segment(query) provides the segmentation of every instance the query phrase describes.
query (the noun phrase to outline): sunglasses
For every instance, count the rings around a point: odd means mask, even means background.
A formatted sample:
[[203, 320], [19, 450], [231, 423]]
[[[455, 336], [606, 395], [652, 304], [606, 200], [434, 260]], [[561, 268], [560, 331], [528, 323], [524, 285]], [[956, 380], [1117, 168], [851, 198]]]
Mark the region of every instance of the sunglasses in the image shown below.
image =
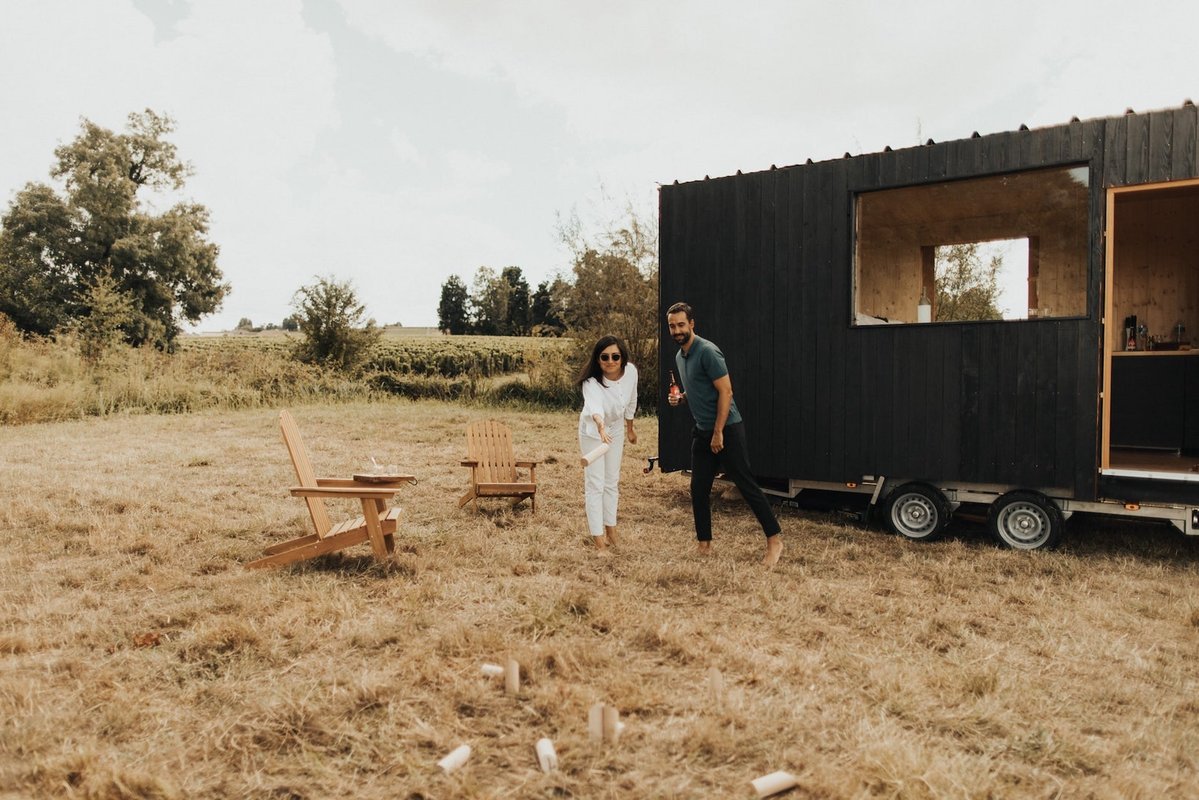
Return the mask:
[[622, 360], [622, 355], [619, 353], [610, 354], [608, 353], [601, 353], [599, 357], [601, 361], [614, 361], [618, 362]]

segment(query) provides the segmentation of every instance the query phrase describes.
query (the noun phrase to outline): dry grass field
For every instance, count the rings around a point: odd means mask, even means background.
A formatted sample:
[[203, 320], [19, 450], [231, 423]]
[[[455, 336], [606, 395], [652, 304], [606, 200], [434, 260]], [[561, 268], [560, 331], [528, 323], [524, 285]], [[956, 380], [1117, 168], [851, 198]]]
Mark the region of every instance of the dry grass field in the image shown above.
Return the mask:
[[[801, 786], [784, 797], [1199, 797], [1199, 543], [1167, 529], [1072, 519], [1059, 552], [1000, 551], [975, 527], [963, 524], [942, 542], [916, 544], [832, 517], [782, 508], [786, 547], [780, 567], [766, 574], [757, 565], [762, 543], [752, 517], [739, 501], [716, 500], [716, 552], [706, 561], [693, 554], [685, 477], [639, 471], [655, 447], [656, 423], [639, 420], [640, 444], [629, 448], [623, 481], [622, 548], [610, 558], [595, 557], [586, 546], [573, 414], [504, 412], [523, 455], [544, 460], [537, 514], [496, 501], [460, 511], [464, 424], [489, 412], [434, 402], [294, 407], [319, 474], [345, 477], [375, 457], [417, 473], [421, 481], [400, 494], [406, 512], [393, 565], [372, 564], [367, 545], [294, 569], [250, 573], [241, 568], [267, 544], [306, 532], [304, 505], [285, 492], [294, 481], [273, 412], [259, 409], [172, 416], [122, 416], [0, 429], [0, 797], [197, 798], [724, 798], [753, 797], [749, 780], [781, 768], [799, 775]], [[587, 740], [587, 709], [600, 700], [617, 706], [628, 728], [615, 746], [594, 746]], [[510, 657], [522, 664], [523, 686], [515, 697], [480, 672], [480, 664]], [[538, 770], [532, 746], [543, 735], [555, 740], [562, 769], [546, 776]], [[475, 749], [465, 768], [445, 777], [435, 762], [463, 742]], [[720, 704], [710, 700], [705, 677], [711, 666], [722, 671], [727, 689]]]

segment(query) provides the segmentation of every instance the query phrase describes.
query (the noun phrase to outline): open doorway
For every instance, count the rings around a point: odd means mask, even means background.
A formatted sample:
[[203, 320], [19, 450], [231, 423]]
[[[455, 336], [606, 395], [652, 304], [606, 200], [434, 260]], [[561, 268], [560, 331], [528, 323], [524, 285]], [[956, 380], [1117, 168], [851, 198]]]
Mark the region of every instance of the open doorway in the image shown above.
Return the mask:
[[1199, 481], [1199, 224], [1199, 179], [1166, 183], [1115, 188], [1108, 190], [1105, 285], [1104, 365], [1101, 472], [1108, 475]]

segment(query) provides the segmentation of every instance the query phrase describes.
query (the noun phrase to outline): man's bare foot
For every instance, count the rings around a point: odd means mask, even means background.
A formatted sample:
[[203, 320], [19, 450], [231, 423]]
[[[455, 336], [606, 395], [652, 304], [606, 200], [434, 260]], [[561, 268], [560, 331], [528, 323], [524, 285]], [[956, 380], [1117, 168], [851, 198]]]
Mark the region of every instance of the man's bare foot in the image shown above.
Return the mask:
[[700, 555], [709, 555], [711, 550], [711, 541], [697, 541], [696, 552]]
[[609, 551], [609, 544], [606, 536], [603, 535], [599, 536], [591, 536], [593, 542], [594, 548], [597, 553], [606, 555]]
[[762, 565], [768, 569], [773, 568], [779, 561], [783, 547], [781, 534], [776, 534], [767, 538], [767, 546], [766, 553], [762, 561]]
[[617, 535], [616, 526], [605, 526], [605, 535], [609, 545], [614, 547], [619, 545], [620, 541]]

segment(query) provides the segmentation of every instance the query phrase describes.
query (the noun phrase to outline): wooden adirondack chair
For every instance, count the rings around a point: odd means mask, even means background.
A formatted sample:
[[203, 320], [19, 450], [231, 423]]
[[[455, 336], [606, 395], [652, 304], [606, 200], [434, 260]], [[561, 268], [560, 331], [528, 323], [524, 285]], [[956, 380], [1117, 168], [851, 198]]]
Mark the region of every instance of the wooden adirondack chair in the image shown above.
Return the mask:
[[[506, 425], [494, 420], [475, 421], [467, 426], [466, 433], [468, 458], [461, 461], [462, 465], [471, 468], [471, 486], [458, 502], [459, 508], [480, 497], [515, 497], [514, 507], [527, 498], [531, 501], [534, 514], [537, 488], [535, 469], [539, 461], [519, 460], [514, 459], [511, 431]], [[528, 481], [523, 482], [518, 479], [517, 468], [527, 469], [529, 473]]]
[[[285, 410], [280, 412], [280, 425], [284, 441], [295, 469], [299, 486], [289, 488], [291, 495], [305, 499], [316, 533], [267, 547], [263, 557], [247, 564], [246, 568], [257, 568], [287, 564], [369, 541], [374, 557], [385, 561], [394, 550], [394, 538], [400, 513], [400, 507], [388, 507], [387, 503], [405, 483], [416, 483], [413, 475], [393, 475], [387, 481], [319, 478], [315, 476], [308, 453], [292, 416]], [[323, 501], [336, 498], [360, 500], [362, 515], [334, 526]]]

